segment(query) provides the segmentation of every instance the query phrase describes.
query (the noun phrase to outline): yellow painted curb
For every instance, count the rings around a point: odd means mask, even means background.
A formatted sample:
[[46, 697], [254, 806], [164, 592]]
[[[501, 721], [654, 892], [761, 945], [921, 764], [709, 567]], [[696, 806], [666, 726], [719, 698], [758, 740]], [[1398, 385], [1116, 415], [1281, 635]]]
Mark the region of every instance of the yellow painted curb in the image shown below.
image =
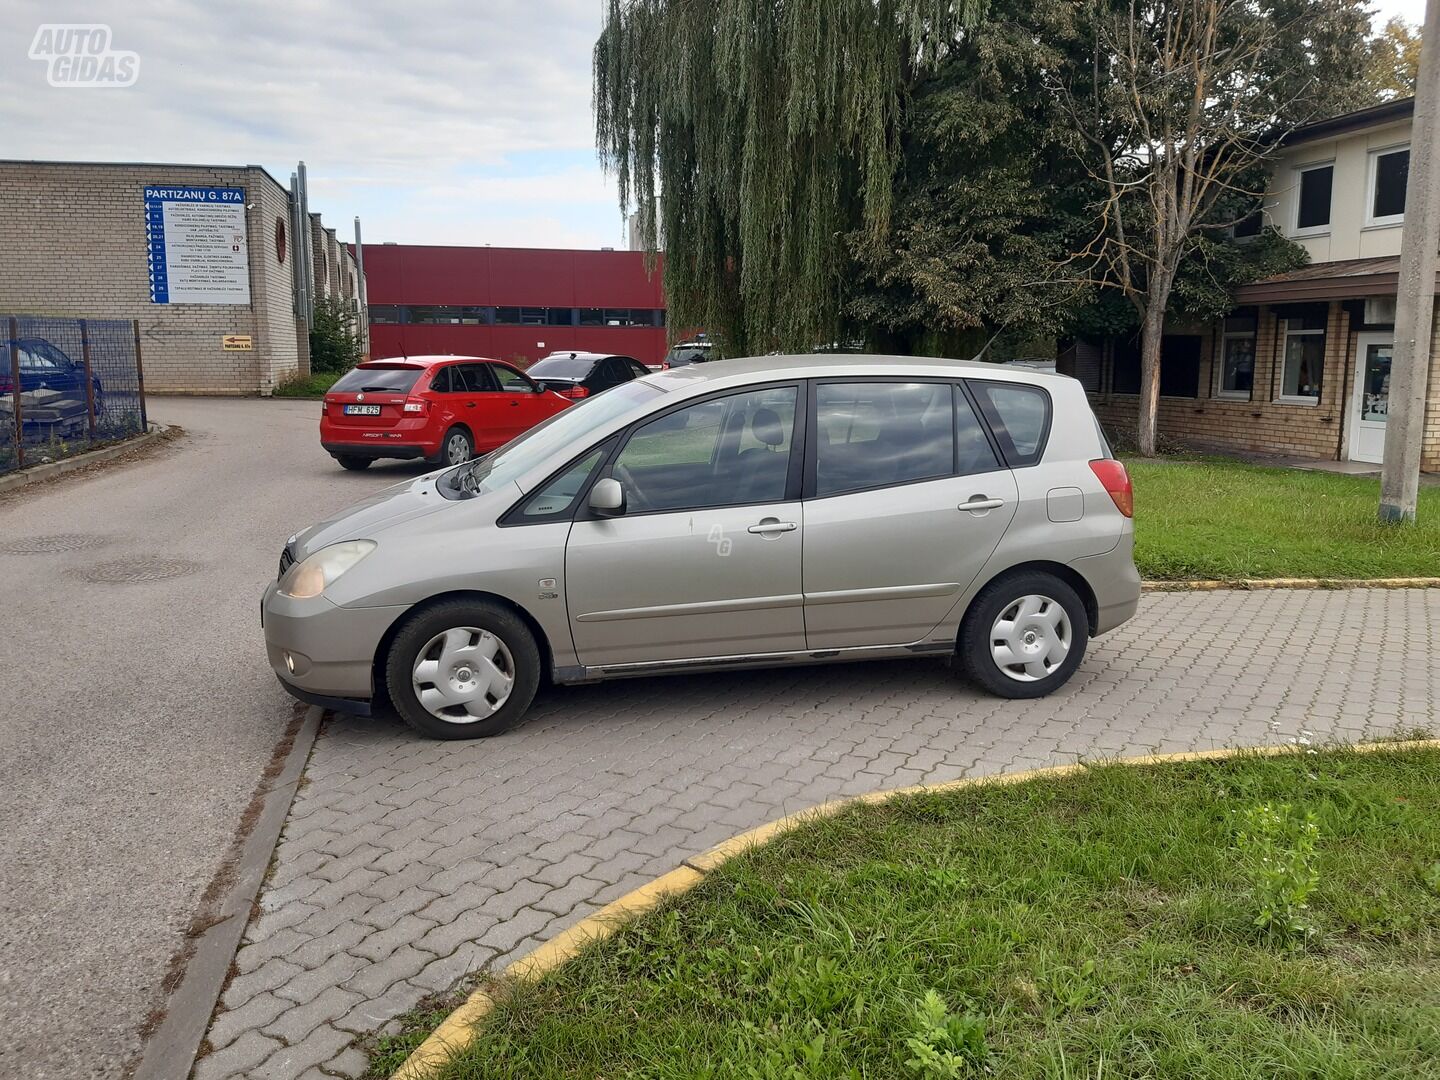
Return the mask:
[[1373, 589], [1419, 589], [1440, 588], [1440, 577], [1400, 577], [1395, 578], [1360, 579], [1287, 578], [1219, 580], [1148, 581], [1142, 582], [1142, 591], [1155, 592], [1212, 591], [1226, 590], [1247, 591], [1270, 590], [1308, 590]]
[[[840, 799], [785, 816], [738, 835], [686, 860], [678, 867], [618, 899], [506, 967], [502, 977], [537, 979], [576, 955], [586, 944], [608, 938], [625, 923], [655, 907], [664, 899], [686, 893], [721, 864], [784, 833], [859, 804], [879, 805], [902, 796], [986, 786], [1009, 786], [1041, 778], [1059, 778], [1083, 772], [1091, 766], [1081, 763], [967, 778], [931, 785], [916, 785]], [[392, 1080], [431, 1080], [451, 1057], [474, 1041], [476, 1024], [492, 1009], [494, 1001], [484, 990], [475, 991], [443, 1021], [392, 1076]], [[1268, 757], [1299, 753], [1301, 748], [1287, 745], [1221, 749], [1138, 756], [1105, 763], [1132, 766], [1150, 766], [1251, 756]], [[1440, 739], [1357, 744], [1346, 748], [1357, 753], [1440, 748]]]

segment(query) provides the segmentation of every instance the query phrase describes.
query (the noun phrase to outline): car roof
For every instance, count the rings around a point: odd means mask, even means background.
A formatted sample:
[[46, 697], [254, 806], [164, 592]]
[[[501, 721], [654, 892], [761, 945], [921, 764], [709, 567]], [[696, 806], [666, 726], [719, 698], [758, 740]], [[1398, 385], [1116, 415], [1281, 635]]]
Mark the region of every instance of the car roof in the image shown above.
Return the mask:
[[447, 355], [423, 355], [417, 356], [382, 358], [374, 358], [356, 365], [361, 368], [386, 367], [405, 367], [424, 368], [443, 363], [458, 362], [500, 362], [486, 357]]
[[649, 377], [665, 390], [690, 389], [701, 383], [752, 382], [755, 375], [802, 378], [909, 375], [935, 377], [967, 376], [977, 378], [1042, 384], [1070, 377], [1032, 369], [980, 361], [925, 357], [861, 354], [783, 354], [716, 360], [704, 364], [673, 368]]

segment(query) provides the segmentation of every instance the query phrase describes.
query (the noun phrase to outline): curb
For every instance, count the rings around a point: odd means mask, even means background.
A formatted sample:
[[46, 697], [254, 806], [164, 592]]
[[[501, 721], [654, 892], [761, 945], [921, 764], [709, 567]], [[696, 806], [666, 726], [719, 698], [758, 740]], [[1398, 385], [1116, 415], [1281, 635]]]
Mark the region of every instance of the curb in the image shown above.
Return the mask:
[[159, 440], [169, 431], [169, 426], [151, 423], [146, 433], [106, 447], [56, 461], [26, 468], [0, 478], [0, 494], [112, 459], [147, 446]]
[[1142, 581], [1142, 592], [1175, 592], [1233, 590], [1237, 591], [1290, 589], [1295, 590], [1392, 589], [1417, 589], [1440, 588], [1440, 577], [1399, 577], [1393, 578], [1358, 579], [1289, 578], [1217, 580]]
[[[624, 923], [656, 907], [662, 900], [688, 892], [711, 872], [730, 859], [805, 824], [834, 815], [856, 804], [879, 805], [903, 796], [983, 786], [1008, 786], [1044, 777], [1063, 777], [1086, 771], [1088, 764], [1074, 764], [967, 778], [931, 785], [921, 784], [835, 800], [785, 816], [745, 832], [685, 860], [679, 866], [609, 904], [507, 966], [501, 973], [506, 978], [537, 979], [576, 955], [586, 945], [612, 936]], [[454, 1054], [468, 1047], [475, 1039], [475, 1027], [493, 1007], [493, 999], [482, 990], [476, 990], [419, 1045], [393, 1074], [390, 1080], [431, 1080]], [[1243, 756], [1271, 757], [1297, 753], [1299, 748], [1287, 745], [1196, 751], [1118, 759], [1115, 764], [1138, 766], [1221, 760]], [[1347, 748], [1357, 753], [1440, 748], [1440, 739], [1355, 744]]]
[[237, 836], [231, 847], [232, 864], [220, 870], [211, 888], [217, 886], [213, 909], [205, 912], [206, 898], [200, 899], [204, 924], [187, 956], [184, 950], [171, 962], [178, 976], [165, 1002], [163, 1019], [144, 1045], [132, 1080], [169, 1080], [190, 1075], [219, 998], [230, 977], [233, 960], [252, 915], [252, 910], [309, 758], [324, 711], [312, 705], [289, 727], [289, 747], [280, 744], [265, 777], [252, 797], [253, 822]]

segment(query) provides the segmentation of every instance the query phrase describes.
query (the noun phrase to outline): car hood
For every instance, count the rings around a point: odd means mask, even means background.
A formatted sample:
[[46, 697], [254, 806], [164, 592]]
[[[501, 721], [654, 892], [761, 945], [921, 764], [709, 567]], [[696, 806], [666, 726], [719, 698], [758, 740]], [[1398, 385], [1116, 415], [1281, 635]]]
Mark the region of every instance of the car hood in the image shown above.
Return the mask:
[[289, 545], [297, 561], [322, 548], [343, 541], [357, 539], [372, 539], [379, 533], [455, 505], [436, 492], [435, 481], [442, 473], [438, 472], [386, 487], [331, 517], [290, 537]]

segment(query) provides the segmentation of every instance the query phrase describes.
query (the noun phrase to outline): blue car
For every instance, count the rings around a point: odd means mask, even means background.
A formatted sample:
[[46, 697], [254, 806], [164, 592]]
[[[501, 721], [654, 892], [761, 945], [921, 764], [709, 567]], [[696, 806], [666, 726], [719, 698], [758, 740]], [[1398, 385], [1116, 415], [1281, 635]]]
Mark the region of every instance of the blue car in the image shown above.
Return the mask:
[[[75, 361], [52, 343], [42, 338], [20, 338], [0, 343], [0, 393], [8, 395], [14, 392], [12, 350], [18, 353], [21, 391], [54, 390], [83, 401], [85, 397], [85, 373], [83, 364]], [[97, 417], [103, 412], [103, 389], [101, 380], [92, 374], [94, 407]]]

